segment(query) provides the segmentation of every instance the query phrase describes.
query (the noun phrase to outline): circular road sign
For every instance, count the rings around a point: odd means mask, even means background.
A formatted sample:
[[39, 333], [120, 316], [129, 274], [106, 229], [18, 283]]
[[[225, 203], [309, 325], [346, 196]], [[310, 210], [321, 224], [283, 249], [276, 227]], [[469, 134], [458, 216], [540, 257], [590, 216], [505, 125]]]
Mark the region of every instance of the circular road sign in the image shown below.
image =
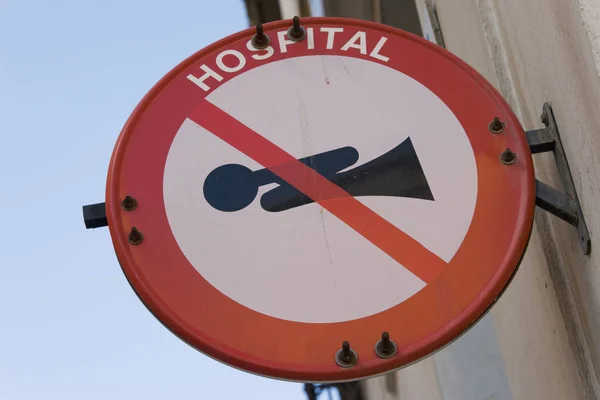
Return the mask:
[[516, 271], [531, 233], [535, 203], [533, 162], [524, 132], [513, 112], [493, 87], [469, 66], [445, 50], [418, 37], [393, 28], [364, 21], [335, 18], [304, 18], [294, 29], [290, 20], [264, 25], [264, 36], [249, 28], [201, 50], [178, 65], [150, 90], [127, 121], [114, 151], [108, 175], [106, 206], [110, 231], [123, 272], [144, 304], [169, 330], [196, 349], [224, 363], [260, 375], [295, 381], [326, 382], [361, 379], [401, 368], [441, 349], [474, 324], [496, 301]]

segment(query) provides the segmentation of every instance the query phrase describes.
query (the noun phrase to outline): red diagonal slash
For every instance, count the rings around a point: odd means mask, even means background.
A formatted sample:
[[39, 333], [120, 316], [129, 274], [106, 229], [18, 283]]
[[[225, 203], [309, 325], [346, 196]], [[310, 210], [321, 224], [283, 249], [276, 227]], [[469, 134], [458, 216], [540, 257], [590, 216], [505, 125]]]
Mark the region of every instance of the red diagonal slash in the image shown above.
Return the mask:
[[213, 134], [271, 171], [319, 204], [425, 282], [430, 284], [448, 264], [415, 240], [353, 197], [348, 193], [268, 140], [208, 101], [204, 99], [199, 106], [193, 111], [189, 118]]

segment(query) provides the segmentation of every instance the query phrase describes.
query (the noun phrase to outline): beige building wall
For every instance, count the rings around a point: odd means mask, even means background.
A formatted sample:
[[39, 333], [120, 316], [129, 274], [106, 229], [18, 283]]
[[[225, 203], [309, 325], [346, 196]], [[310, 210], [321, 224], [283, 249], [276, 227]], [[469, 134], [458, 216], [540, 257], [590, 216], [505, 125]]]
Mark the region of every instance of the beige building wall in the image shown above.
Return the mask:
[[[389, 376], [363, 382], [369, 399], [434, 400], [511, 399], [600, 399], [598, 376], [600, 369], [600, 244], [598, 240], [600, 223], [600, 0], [434, 0], [446, 48], [477, 69], [501, 92], [511, 105], [526, 130], [542, 127], [539, 116], [543, 102], [551, 101], [592, 240], [592, 253], [585, 257], [581, 250], [576, 229], [541, 210], [537, 210], [535, 227], [528, 250], [518, 273], [506, 292], [489, 314], [460, 339], [431, 357]], [[534, 156], [538, 179], [561, 189], [551, 153]], [[428, 25], [424, 0], [417, 0], [422, 26]]]

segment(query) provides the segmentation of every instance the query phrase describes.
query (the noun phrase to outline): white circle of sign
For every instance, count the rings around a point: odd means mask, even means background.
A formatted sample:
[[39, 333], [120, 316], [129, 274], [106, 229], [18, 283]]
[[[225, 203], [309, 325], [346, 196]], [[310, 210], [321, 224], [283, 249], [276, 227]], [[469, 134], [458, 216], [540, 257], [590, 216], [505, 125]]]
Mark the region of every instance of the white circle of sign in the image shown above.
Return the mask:
[[[206, 97], [209, 101], [295, 157], [300, 158], [348, 146], [358, 149], [360, 159], [345, 172], [379, 157], [410, 137], [435, 201], [400, 197], [364, 196], [357, 199], [448, 263], [463, 241], [472, 220], [477, 196], [477, 171], [474, 154], [464, 129], [452, 112], [433, 92], [412, 78], [384, 65], [352, 57], [314, 55], [287, 59], [265, 64], [231, 79]], [[203, 192], [203, 182], [211, 171], [220, 165], [236, 163], [258, 171], [262, 166], [187, 118], [172, 142], [164, 172], [164, 199], [168, 220], [175, 239], [191, 265], [214, 287], [235, 301], [253, 310], [279, 319], [311, 323], [341, 322], [366, 317], [386, 310], [408, 299], [427, 284], [315, 202], [280, 212], [269, 212], [260, 207], [259, 196], [278, 186], [274, 183], [262, 186], [254, 202], [238, 212], [218, 211], [206, 202]]]

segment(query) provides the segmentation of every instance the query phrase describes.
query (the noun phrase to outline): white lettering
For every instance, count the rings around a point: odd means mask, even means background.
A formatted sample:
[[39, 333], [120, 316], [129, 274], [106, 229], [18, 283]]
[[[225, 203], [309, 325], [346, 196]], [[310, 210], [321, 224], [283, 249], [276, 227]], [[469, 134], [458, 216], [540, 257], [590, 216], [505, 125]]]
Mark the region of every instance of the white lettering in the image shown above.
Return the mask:
[[280, 46], [280, 52], [282, 53], [286, 53], [287, 51], [287, 45], [297, 43], [291, 40], [285, 38], [287, 31], [280, 31], [278, 32], [277, 32], [279, 44]]
[[219, 82], [223, 80], [223, 77], [210, 68], [203, 64], [200, 68], [206, 73], [200, 77], [196, 77], [191, 74], [186, 77], [198, 86], [205, 91], [210, 90], [210, 87], [203, 82], [208, 78], [211, 77]]
[[323, 27], [319, 30], [322, 32], [327, 32], [327, 40], [326, 49], [333, 49], [334, 39], [335, 33], [339, 32], [343, 32], [343, 28], [337, 28]]
[[383, 46], [387, 40], [387, 38], [385, 37], [381, 37], [381, 38], [375, 47], [370, 54], [371, 57], [378, 59], [382, 61], [387, 62], [389, 59], [389, 57], [384, 56], [380, 54], [379, 53]]
[[[355, 48], [359, 50], [361, 54], [367, 54], [366, 37], [366, 32], [358, 31], [341, 49], [342, 51], [346, 51], [351, 48]], [[357, 44], [357, 40], [359, 43]]]
[[[216, 64], [222, 71], [230, 73], [236, 72], [242, 69], [246, 65], [246, 60], [243, 54], [236, 50], [225, 50], [218, 55], [216, 59]], [[224, 64], [223, 59], [226, 55], [231, 55], [235, 56], [238, 60], [238, 65], [234, 67], [230, 67]]]
[[312, 28], [307, 28], [307, 48], [310, 49], [314, 49], [314, 29]]
[[249, 40], [246, 45], [247, 49], [254, 52], [259, 51], [266, 51], [266, 53], [264, 54], [253, 54], [251, 57], [256, 60], [264, 60], [270, 57], [274, 54], [274, 50], [272, 46], [269, 46], [263, 49], [257, 49], [252, 45], [252, 41], [250, 40]]
[[[216, 66], [224, 73], [236, 73], [244, 69], [247, 65], [248, 57], [252, 57], [252, 59], [261, 61], [266, 60], [274, 56], [277, 46], [273, 43], [263, 49], [257, 49], [252, 44], [252, 40], [246, 41], [246, 47], [249, 53], [243, 53], [237, 50], [231, 49], [225, 50], [218, 54], [215, 59]], [[369, 54], [368, 51], [367, 32], [363, 31], [355, 31], [352, 37], [344, 44], [340, 47], [335, 47], [345, 52], [351, 49], [356, 49], [362, 54], [384, 62], [388, 62], [390, 58], [382, 54], [383, 48], [388, 39], [382, 36]], [[223, 81], [224, 77], [203, 63], [199, 68], [203, 71], [202, 75], [198, 77], [193, 74], [189, 74], [186, 78], [206, 92], [211, 90], [209, 78], [214, 79], [216, 83]], [[326, 49], [330, 51], [334, 49], [336, 33], [340, 33], [344, 32], [344, 28], [338, 27], [321, 27], [319, 31], [327, 34]], [[289, 45], [296, 43], [296, 42], [287, 38], [287, 31], [281, 31], [276, 33], [279, 43], [279, 49], [281, 53], [286, 53]], [[315, 50], [315, 30], [313, 26], [306, 29], [306, 50]], [[227, 60], [227, 65], [224, 61], [227, 56], [230, 56], [230, 60]], [[236, 58], [237, 62], [232, 59]]]

